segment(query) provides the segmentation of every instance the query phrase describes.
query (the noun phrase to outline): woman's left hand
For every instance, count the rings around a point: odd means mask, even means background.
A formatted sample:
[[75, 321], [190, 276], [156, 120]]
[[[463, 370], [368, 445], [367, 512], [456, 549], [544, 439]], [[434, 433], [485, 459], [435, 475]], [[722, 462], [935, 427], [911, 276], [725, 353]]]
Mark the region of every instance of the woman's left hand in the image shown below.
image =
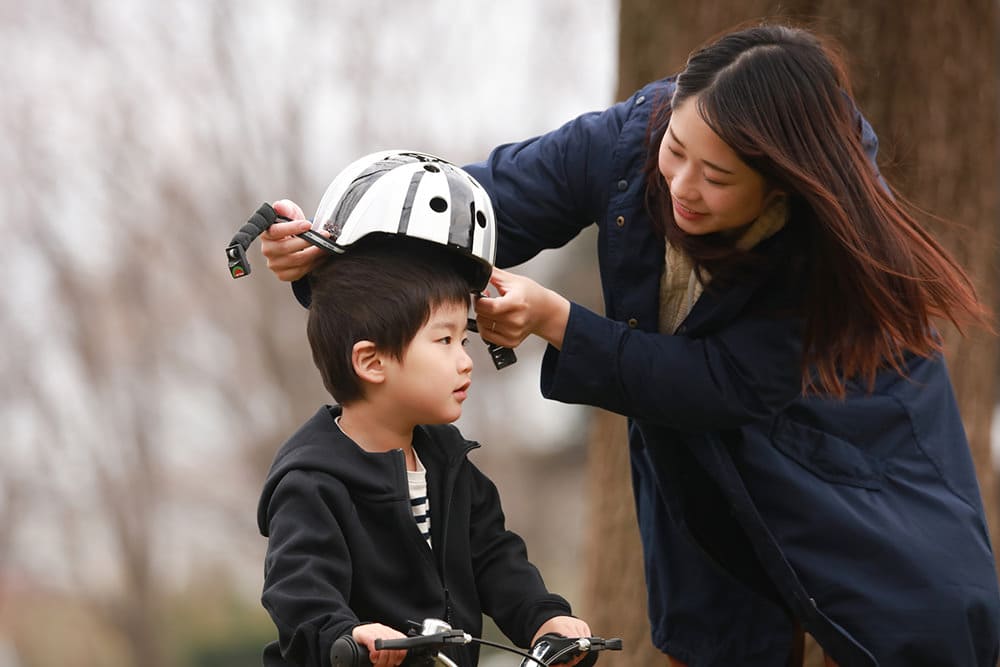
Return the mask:
[[494, 268], [490, 282], [499, 294], [495, 297], [483, 296], [476, 300], [475, 307], [480, 335], [488, 341], [512, 348], [517, 346], [531, 334], [538, 335], [557, 348], [561, 348], [570, 310], [570, 302], [562, 296], [527, 277]]

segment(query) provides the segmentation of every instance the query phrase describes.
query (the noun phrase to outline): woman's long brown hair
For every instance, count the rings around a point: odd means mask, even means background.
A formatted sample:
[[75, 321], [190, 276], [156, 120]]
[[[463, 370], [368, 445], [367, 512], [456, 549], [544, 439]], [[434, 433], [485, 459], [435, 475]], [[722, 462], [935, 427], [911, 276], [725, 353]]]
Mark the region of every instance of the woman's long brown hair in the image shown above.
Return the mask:
[[702, 118], [744, 162], [789, 195], [791, 213], [786, 231], [797, 239], [794, 260], [801, 261], [804, 283], [803, 390], [844, 397], [846, 379], [857, 378], [872, 386], [877, 372], [888, 366], [902, 372], [906, 353], [928, 356], [942, 349], [932, 325], [933, 318], [950, 319], [960, 330], [970, 322], [989, 326], [990, 317], [978, 298], [970, 278], [945, 249], [921, 227], [900, 198], [892, 196], [863, 150], [845, 73], [838, 56], [809, 31], [781, 25], [763, 25], [735, 32], [692, 54], [678, 79], [674, 97], [651, 122], [647, 197], [654, 223], [668, 240], [688, 252], [698, 269], [723, 278], [738, 267], [752, 266], [752, 256], [734, 249], [716, 235], [692, 236], [682, 231], [674, 221], [669, 192], [656, 166], [656, 156], [671, 110], [692, 97]]

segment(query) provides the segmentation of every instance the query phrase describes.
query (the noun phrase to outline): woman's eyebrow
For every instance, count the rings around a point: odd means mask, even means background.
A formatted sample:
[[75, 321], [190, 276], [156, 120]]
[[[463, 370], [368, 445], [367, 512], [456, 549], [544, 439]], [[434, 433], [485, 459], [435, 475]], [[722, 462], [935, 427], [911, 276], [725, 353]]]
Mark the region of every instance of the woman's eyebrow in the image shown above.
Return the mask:
[[[720, 166], [712, 162], [703, 159], [702, 162], [708, 166], [716, 170], [729, 175], [735, 175], [735, 172], [729, 169]], [[668, 126], [667, 131], [674, 141], [682, 148], [686, 148], [683, 142], [677, 137], [672, 128]]]
[[667, 131], [676, 143], [683, 148], [685, 148], [684, 144], [676, 135], [672, 129], [672, 127], [668, 126]]

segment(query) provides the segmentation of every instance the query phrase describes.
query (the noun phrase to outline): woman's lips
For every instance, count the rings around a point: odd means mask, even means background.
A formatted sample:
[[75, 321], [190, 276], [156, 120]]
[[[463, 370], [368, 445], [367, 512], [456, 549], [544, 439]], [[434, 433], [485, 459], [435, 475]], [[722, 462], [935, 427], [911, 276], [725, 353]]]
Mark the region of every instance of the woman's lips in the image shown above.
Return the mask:
[[707, 214], [695, 211], [685, 206], [675, 199], [672, 199], [675, 213], [688, 220], [697, 220], [705, 216]]

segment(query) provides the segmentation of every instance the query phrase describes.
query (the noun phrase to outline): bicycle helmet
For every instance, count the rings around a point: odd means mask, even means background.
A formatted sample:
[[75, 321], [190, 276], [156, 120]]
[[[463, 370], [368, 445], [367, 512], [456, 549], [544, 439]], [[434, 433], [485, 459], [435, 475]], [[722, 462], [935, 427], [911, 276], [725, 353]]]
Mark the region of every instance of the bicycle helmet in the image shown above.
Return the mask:
[[[306, 235], [309, 241], [334, 253], [347, 252], [352, 245], [373, 234], [397, 235], [440, 244], [454, 251], [459, 267], [468, 278], [472, 291], [481, 292], [487, 287], [495, 254], [496, 226], [493, 208], [488, 194], [478, 182], [462, 169], [436, 156], [414, 151], [389, 150], [367, 155], [353, 162], [338, 174], [325, 191], [313, 220], [312, 234]], [[331, 234], [327, 239], [317, 233], [322, 230]]]
[[[361, 240], [374, 235], [413, 239], [442, 246], [452, 251], [456, 268], [467, 278], [471, 292], [483, 293], [489, 284], [496, 248], [496, 221], [491, 201], [483, 187], [467, 172], [441, 158], [416, 151], [389, 150], [367, 155], [353, 162], [340, 172], [324, 193], [310, 229], [297, 235], [333, 254], [344, 253]], [[252, 271], [245, 252], [256, 238], [279, 219], [272, 207], [265, 202], [235, 234], [226, 249], [229, 272], [233, 278], [245, 277]], [[517, 362], [513, 350], [487, 342], [492, 360], [498, 370]], [[300, 280], [293, 283], [293, 290], [300, 303], [308, 309], [310, 300], [308, 281]], [[477, 331], [475, 319], [469, 319], [469, 330]]]

